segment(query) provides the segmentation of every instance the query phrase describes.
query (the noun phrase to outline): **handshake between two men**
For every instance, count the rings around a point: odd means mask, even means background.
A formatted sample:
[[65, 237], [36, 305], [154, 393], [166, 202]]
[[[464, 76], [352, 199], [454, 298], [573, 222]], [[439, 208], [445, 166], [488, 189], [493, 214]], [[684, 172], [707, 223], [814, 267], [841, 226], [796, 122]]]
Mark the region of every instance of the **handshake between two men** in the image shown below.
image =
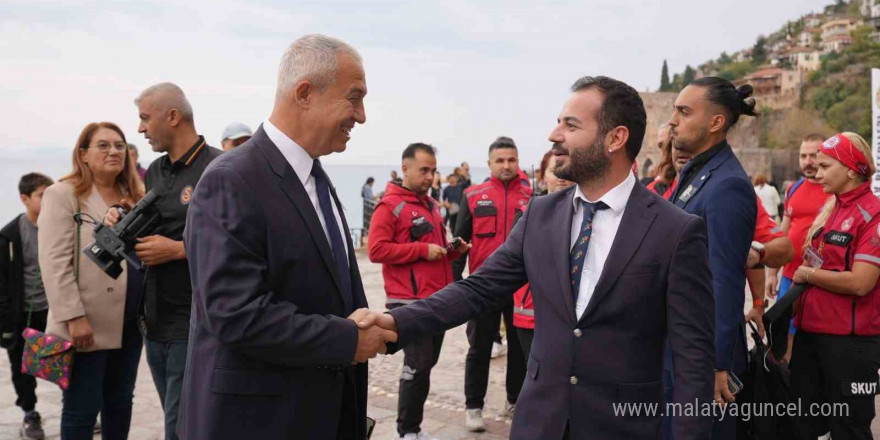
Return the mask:
[[358, 327], [358, 332], [357, 347], [353, 364], [363, 363], [375, 357], [379, 354], [386, 354], [387, 349], [386, 344], [397, 342], [398, 337], [397, 332], [397, 327], [394, 318], [389, 314], [379, 313], [366, 308], [360, 308], [353, 313], [347, 318], [354, 321]]

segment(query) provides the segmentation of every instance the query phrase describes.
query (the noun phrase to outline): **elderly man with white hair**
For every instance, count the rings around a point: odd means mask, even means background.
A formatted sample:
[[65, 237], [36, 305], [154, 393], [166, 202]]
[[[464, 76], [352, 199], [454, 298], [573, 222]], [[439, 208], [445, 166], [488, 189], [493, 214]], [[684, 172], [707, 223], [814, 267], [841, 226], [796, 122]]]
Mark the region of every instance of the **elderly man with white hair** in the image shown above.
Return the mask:
[[[175, 433], [181, 388], [185, 370], [192, 295], [190, 275], [183, 239], [186, 216], [194, 190], [206, 167], [223, 152], [207, 145], [205, 139], [197, 133], [194, 124], [192, 107], [180, 87], [171, 83], [160, 83], [147, 88], [135, 99], [140, 123], [138, 128], [156, 152], [168, 153], [151, 163], [144, 177], [146, 190], [156, 192], [160, 197], [155, 205], [161, 215], [161, 220], [153, 235], [141, 239], [134, 249], [146, 267], [143, 298], [127, 298], [127, 308], [144, 306], [140, 312], [142, 328], [145, 332], [147, 360], [165, 413], [165, 440], [178, 440]], [[114, 224], [119, 218], [118, 211], [112, 207], [105, 218], [105, 223]]]
[[212, 162], [196, 189], [189, 213], [185, 241], [192, 276], [193, 314], [178, 433], [183, 439], [319, 439], [364, 440], [367, 436], [367, 360], [384, 351], [387, 342], [396, 341], [396, 333], [375, 327], [359, 329], [357, 323], [369, 312], [343, 209], [319, 158], [344, 151], [354, 125], [365, 123], [364, 97], [368, 91], [360, 55], [349, 44], [323, 35], [307, 35], [294, 42], [281, 59], [274, 110], [248, 141]]

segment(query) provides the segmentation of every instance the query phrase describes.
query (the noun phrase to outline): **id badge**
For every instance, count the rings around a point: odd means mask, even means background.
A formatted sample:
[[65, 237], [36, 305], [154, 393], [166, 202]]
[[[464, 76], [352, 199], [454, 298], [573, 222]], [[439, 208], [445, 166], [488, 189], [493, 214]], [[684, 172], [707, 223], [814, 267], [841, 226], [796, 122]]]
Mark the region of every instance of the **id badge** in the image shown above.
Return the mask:
[[820, 253], [811, 246], [807, 248], [804, 252], [804, 259], [809, 263], [810, 267], [815, 268], [821, 268], [824, 261]]

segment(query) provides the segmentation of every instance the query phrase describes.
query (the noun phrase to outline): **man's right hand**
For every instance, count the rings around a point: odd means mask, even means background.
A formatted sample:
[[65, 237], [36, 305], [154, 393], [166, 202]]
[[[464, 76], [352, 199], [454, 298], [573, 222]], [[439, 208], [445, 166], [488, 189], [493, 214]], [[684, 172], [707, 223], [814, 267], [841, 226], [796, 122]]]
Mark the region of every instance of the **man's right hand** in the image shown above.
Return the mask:
[[358, 326], [358, 336], [357, 347], [353, 364], [366, 362], [380, 353], [385, 355], [386, 351], [386, 344], [396, 342], [397, 338], [396, 331], [389, 330], [373, 324], [376, 320], [370, 317], [376, 313], [366, 309], [359, 309], [347, 318], [354, 321]]
[[444, 257], [447, 253], [445, 248], [432, 243], [428, 245], [429, 252], [426, 258], [429, 261], [435, 261], [440, 259]]
[[94, 344], [92, 327], [85, 316], [75, 318], [68, 321], [67, 322], [68, 331], [71, 337], [72, 342], [77, 350], [81, 350], [89, 348]]

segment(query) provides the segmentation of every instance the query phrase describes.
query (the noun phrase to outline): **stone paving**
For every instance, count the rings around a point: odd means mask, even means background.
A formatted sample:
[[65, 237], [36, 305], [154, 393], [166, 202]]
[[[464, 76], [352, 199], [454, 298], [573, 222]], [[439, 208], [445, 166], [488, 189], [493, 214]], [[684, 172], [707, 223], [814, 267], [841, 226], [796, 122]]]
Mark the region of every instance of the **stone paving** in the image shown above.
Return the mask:
[[[505, 401], [504, 382], [505, 358], [496, 359], [491, 362], [489, 387], [484, 415], [488, 429], [486, 433], [476, 434], [464, 430], [464, 361], [468, 346], [463, 325], [447, 332], [439, 362], [432, 373], [432, 387], [426, 406], [423, 428], [433, 436], [445, 440], [501, 440], [509, 437], [510, 421], [501, 416]], [[390, 440], [396, 437], [396, 415], [398, 379], [402, 365], [403, 353], [390, 356], [380, 356], [370, 362], [370, 377], [368, 414], [378, 421], [372, 439]], [[163, 415], [145, 358], [142, 356], [135, 393], [130, 440], [163, 440]], [[0, 440], [17, 440], [22, 414], [19, 408], [14, 406], [15, 394], [11, 384], [8, 360], [5, 352], [0, 358]], [[59, 439], [61, 392], [54, 384], [38, 380], [38, 409], [43, 417], [47, 439]], [[358, 252], [358, 259], [369, 302], [373, 308], [382, 309], [384, 304], [384, 293], [380, 266], [370, 263], [362, 252]], [[880, 438], [880, 422], [876, 418], [872, 426], [875, 438]]]
[[[504, 358], [493, 360], [491, 365], [489, 391], [487, 396], [485, 412], [487, 432], [479, 434], [469, 433], [464, 428], [464, 361], [468, 346], [463, 325], [447, 332], [439, 363], [432, 372], [432, 387], [426, 406], [423, 428], [433, 436], [445, 440], [501, 440], [509, 437], [510, 421], [500, 416], [504, 406]], [[390, 356], [380, 356], [370, 362], [370, 378], [368, 415], [378, 421], [372, 439], [389, 440], [396, 437], [396, 417], [398, 380], [403, 360], [403, 353]], [[163, 440], [163, 415], [144, 354], [141, 361], [135, 393], [132, 427], [129, 440]], [[14, 405], [15, 395], [11, 382], [7, 355], [0, 355], [0, 440], [17, 440], [23, 412]], [[47, 439], [59, 439], [61, 404], [61, 393], [56, 385], [38, 379], [38, 410], [43, 417]], [[358, 252], [358, 259], [369, 302], [373, 308], [384, 308], [384, 292], [380, 266], [370, 263], [363, 252]]]

